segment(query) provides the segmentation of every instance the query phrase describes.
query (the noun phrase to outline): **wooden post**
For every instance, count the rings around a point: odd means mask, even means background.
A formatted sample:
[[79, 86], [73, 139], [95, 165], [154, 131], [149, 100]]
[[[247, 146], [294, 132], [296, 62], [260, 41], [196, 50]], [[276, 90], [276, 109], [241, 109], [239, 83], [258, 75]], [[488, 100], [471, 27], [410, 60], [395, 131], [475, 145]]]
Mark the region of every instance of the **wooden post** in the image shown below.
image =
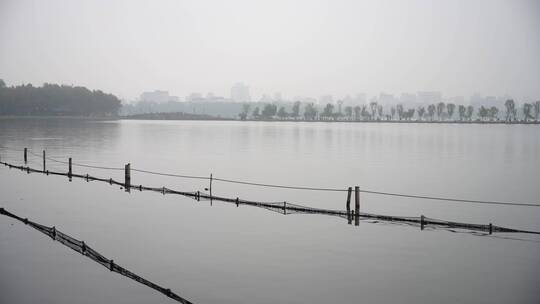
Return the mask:
[[26, 165], [27, 162], [27, 148], [24, 148], [24, 161]]
[[359, 224], [360, 206], [360, 191], [359, 186], [355, 186], [355, 226], [358, 226]]
[[44, 149], [42, 154], [43, 156], [43, 172], [47, 171], [46, 170], [46, 153]]
[[238, 208], [239, 204], [239, 199], [237, 196], [236, 201], [236, 205]]
[[421, 215], [420, 219], [421, 229], [422, 230], [424, 230], [425, 223], [425, 219], [424, 215]]
[[286, 213], [287, 209], [286, 210], [287, 206], [286, 208], [286, 202], [285, 200], [283, 208], [284, 212], [284, 215], [288, 214]]
[[350, 225], [352, 221], [350, 206], [350, 202], [352, 193], [352, 187], [348, 187], [348, 191], [347, 198], [346, 206], [348, 222]]
[[214, 175], [210, 174], [209, 190], [210, 198], [210, 200], [211, 206], [213, 201], [212, 194], [212, 186], [213, 176]]
[[493, 227], [492, 223], [489, 223], [489, 234], [491, 235], [493, 231]]
[[131, 185], [130, 168], [130, 163], [129, 163], [125, 165], [125, 185], [124, 183], [125, 190], [126, 192], [130, 192]]
[[68, 176], [71, 182], [72, 174], [72, 158], [70, 157], [68, 161]]

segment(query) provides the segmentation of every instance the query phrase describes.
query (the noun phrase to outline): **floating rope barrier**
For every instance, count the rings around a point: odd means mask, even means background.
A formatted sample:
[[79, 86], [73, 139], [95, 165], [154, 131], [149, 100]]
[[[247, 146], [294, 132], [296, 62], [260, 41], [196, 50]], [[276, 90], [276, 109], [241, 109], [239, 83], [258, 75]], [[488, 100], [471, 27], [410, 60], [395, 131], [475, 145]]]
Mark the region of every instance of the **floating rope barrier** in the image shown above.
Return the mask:
[[[131, 168], [132, 171], [149, 174], [156, 175], [181, 178], [207, 180], [221, 182], [238, 184], [270, 188], [288, 189], [295, 190], [317, 191], [332, 192], [347, 192], [349, 189], [341, 188], [317, 187], [298, 186], [271, 184], [222, 178], [215, 177], [191, 175], [168, 173]], [[436, 196], [420, 195], [398, 193], [372, 190], [362, 188], [358, 191], [363, 193], [387, 196], [421, 199], [437, 201], [441, 201], [459, 203], [484, 204], [529, 207], [540, 207], [540, 204], [515, 202], [496, 201], [454, 198]], [[72, 165], [82, 167], [99, 169], [120, 171], [126, 169], [119, 167], [109, 167], [84, 164], [72, 162]], [[64, 164], [69, 164], [68, 162], [59, 160], [49, 157], [45, 157], [45, 159]], [[22, 152], [25, 150], [16, 149], [0, 146], [0, 149]], [[41, 158], [44, 156], [29, 151], [29, 153], [37, 157]]]
[[50, 237], [54, 240], [85, 256], [107, 268], [112, 272], [118, 273], [153, 289], [178, 302], [185, 304], [190, 304], [192, 303], [172, 291], [143, 278], [115, 263], [112, 259], [108, 259], [82, 241], [74, 238], [60, 231], [54, 227], [48, 227], [18, 216], [9, 212], [3, 208], [0, 208], [0, 214], [17, 220], [29, 226]]
[[476, 224], [448, 221], [430, 218], [424, 216], [416, 217], [395, 216], [374, 214], [350, 210], [339, 210], [309, 207], [288, 202], [266, 202], [246, 200], [238, 198], [225, 197], [199, 192], [201, 191], [183, 191], [175, 190], [164, 187], [151, 187], [140, 185], [134, 185], [130, 183], [130, 177], [126, 175], [126, 181], [122, 182], [109, 178], [103, 178], [92, 176], [88, 174], [74, 174], [45, 170], [40, 170], [26, 166], [19, 166], [0, 161], [0, 163], [11, 168], [19, 169], [28, 173], [40, 173], [48, 175], [55, 175], [79, 178], [89, 181], [99, 181], [121, 186], [128, 192], [132, 190], [157, 192], [163, 194], [176, 194], [192, 198], [199, 202], [202, 199], [213, 201], [218, 201], [236, 204], [236, 206], [245, 205], [262, 208], [283, 214], [293, 214], [297, 213], [308, 214], [321, 214], [346, 218], [351, 225], [353, 219], [357, 226], [360, 219], [374, 219], [389, 222], [400, 222], [420, 226], [421, 230], [428, 226], [432, 228], [455, 228], [486, 232], [490, 234], [498, 232], [515, 233], [540, 234], [540, 232], [502, 227], [489, 224]]

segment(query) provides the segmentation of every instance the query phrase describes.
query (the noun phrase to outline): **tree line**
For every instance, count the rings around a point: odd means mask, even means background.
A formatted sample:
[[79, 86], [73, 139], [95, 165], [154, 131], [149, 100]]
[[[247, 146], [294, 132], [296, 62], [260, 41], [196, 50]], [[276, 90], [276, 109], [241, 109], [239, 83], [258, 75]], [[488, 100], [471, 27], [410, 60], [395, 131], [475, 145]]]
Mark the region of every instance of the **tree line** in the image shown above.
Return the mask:
[[[500, 121], [509, 122], [524, 121], [522, 122], [540, 121], [540, 101], [523, 104], [519, 118], [518, 109], [514, 100], [508, 99], [505, 103], [504, 113], [495, 106], [488, 107], [482, 106], [476, 109], [471, 105], [467, 106], [441, 102], [424, 106], [412, 107], [408, 108], [402, 104], [391, 106], [389, 110], [385, 110], [383, 105], [373, 102], [365, 105], [347, 106], [342, 109], [342, 103], [338, 101], [338, 109], [335, 104], [328, 103], [322, 109], [313, 103], [303, 104], [297, 100], [288, 112], [284, 105], [268, 104], [252, 108], [252, 104], [244, 104], [239, 116], [241, 120], [251, 119], [256, 120], [295, 120], [318, 121], [422, 121], [441, 122], [448, 121], [469, 122], [473, 121], [488, 122]], [[303, 105], [303, 114], [300, 113]]]
[[116, 116], [121, 106], [121, 101], [114, 95], [105, 93], [99, 90], [90, 90], [84, 87], [78, 86], [59, 85], [46, 83], [41, 87], [35, 87], [30, 84], [8, 87], [3, 80], [0, 79], [0, 115], [9, 115], [32, 116], [48, 115], [55, 116], [65, 115], [74, 116]]

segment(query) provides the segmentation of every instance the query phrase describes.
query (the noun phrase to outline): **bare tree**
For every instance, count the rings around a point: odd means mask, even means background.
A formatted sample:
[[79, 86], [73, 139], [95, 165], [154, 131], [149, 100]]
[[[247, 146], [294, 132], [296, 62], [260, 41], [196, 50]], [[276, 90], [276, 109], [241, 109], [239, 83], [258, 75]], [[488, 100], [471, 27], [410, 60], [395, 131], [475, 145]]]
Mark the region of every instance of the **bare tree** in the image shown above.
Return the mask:
[[506, 121], [510, 122], [511, 121], [516, 119], [516, 114], [515, 103], [513, 99], [509, 99], [505, 101], [506, 113]]
[[443, 102], [439, 102], [441, 103], [438, 103], [436, 108], [437, 112], [438, 119], [442, 121], [443, 120], [443, 116], [445, 109], [445, 104]]
[[452, 103], [448, 103], [446, 107], [447, 107], [448, 116], [449, 120], [452, 120], [452, 118], [454, 114], [456, 106], [456, 105]]

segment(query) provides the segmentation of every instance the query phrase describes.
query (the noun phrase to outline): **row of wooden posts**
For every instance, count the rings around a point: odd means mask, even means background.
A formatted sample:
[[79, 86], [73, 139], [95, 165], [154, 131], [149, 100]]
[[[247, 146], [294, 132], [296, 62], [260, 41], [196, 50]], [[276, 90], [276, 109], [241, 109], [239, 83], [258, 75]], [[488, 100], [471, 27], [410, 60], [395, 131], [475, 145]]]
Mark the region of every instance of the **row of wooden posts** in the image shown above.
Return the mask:
[[[348, 187], [347, 196], [346, 207], [348, 218], [349, 223], [352, 223], [352, 218], [356, 219], [355, 220], [355, 225], [359, 225], [360, 203], [360, 190], [359, 186], [354, 186], [355, 202], [355, 209], [351, 210], [352, 187]], [[124, 166], [124, 174], [125, 178], [124, 183], [125, 191], [130, 193], [131, 185], [131, 167], [130, 162]], [[42, 153], [43, 168], [43, 172], [47, 174], [46, 163], [46, 152], [44, 149]], [[68, 160], [68, 176], [71, 180], [72, 174], [72, 160], [71, 156]], [[28, 158], [28, 149], [24, 147], [24, 161], [26, 165]], [[212, 184], [213, 178], [211, 173], [210, 178], [209, 188], [210, 196], [212, 196]], [[286, 203], [283, 205], [286, 206]]]

